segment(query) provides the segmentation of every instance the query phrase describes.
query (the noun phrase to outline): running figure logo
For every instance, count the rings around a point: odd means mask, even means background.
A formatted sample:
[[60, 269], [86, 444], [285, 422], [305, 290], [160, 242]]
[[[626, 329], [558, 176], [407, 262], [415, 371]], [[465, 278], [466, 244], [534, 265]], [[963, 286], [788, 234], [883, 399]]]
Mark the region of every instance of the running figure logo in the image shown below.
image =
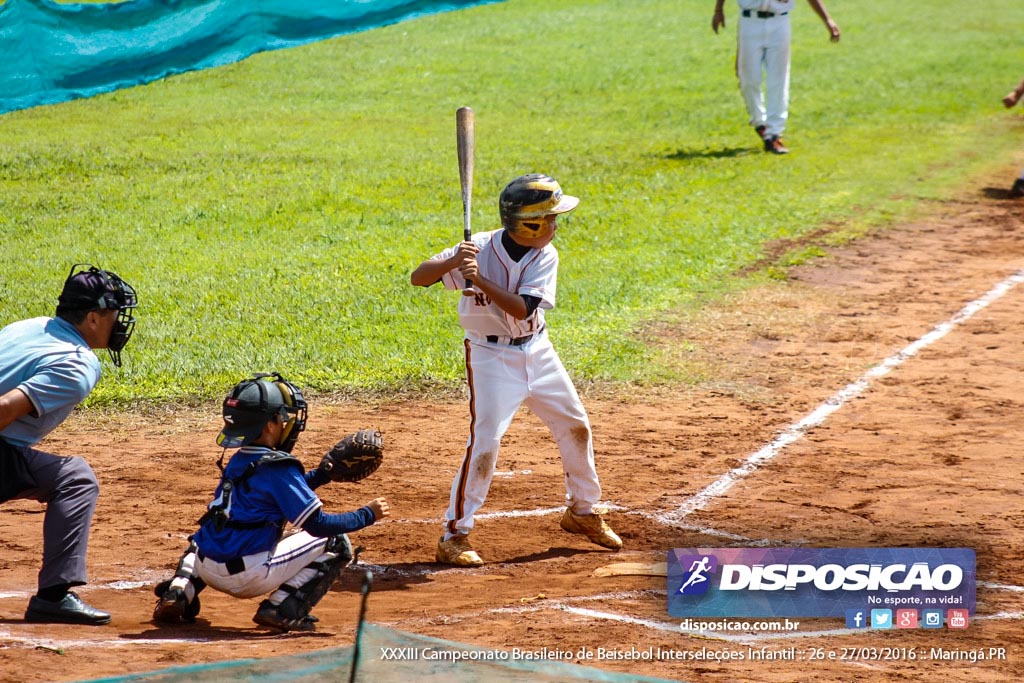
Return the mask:
[[710, 584], [709, 576], [717, 571], [717, 558], [712, 555], [692, 555], [679, 557], [680, 567], [688, 567], [683, 575], [681, 584], [678, 593], [685, 595], [697, 595], [706, 593]]

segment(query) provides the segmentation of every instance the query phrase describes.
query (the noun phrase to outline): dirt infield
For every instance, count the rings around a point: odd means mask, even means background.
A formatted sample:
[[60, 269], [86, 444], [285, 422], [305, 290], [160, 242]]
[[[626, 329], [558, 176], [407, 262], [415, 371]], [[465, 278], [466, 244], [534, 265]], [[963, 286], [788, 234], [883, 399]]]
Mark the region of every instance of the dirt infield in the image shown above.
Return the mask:
[[[610, 521], [626, 543], [621, 553], [610, 553], [558, 529], [563, 489], [558, 452], [539, 420], [522, 414], [507, 435], [485, 512], [472, 536], [487, 565], [479, 570], [442, 568], [431, 562], [447, 494], [464, 442], [467, 416], [464, 402], [315, 406], [297, 452], [310, 466], [339, 435], [372, 424], [385, 432], [389, 456], [377, 475], [357, 485], [335, 485], [319, 490], [329, 511], [348, 510], [382, 493], [393, 502], [393, 518], [352, 537], [366, 548], [361, 560], [377, 570], [367, 618], [398, 629], [497, 649], [605, 650], [731, 651], [795, 649], [802, 661], [593, 660], [581, 663], [613, 671], [692, 681], [1016, 680], [1024, 675], [1024, 559], [1024, 467], [1020, 462], [1024, 405], [1024, 284], [1010, 288], [969, 319], [897, 366], [723, 494], [701, 499], [694, 512], [669, 525], [657, 517], [693, 503], [695, 495], [865, 373], [944, 322], [1024, 266], [1024, 206], [980, 185], [958, 201], [936, 204], [931, 216], [832, 251], [828, 258], [792, 270], [791, 278], [738, 296], [679, 324], [653, 326], [644, 332], [683, 363], [702, 362], [715, 369], [709, 381], [691, 389], [624, 397], [587, 396]], [[90, 603], [114, 612], [113, 624], [101, 627], [31, 625], [21, 619], [38, 567], [42, 505], [8, 502], [0, 515], [4, 552], [0, 559], [0, 680], [25, 682], [81, 680], [218, 660], [279, 655], [351, 644], [359, 602], [358, 576], [347, 577], [316, 608], [321, 630], [309, 635], [273, 635], [250, 622], [257, 600], [239, 601], [207, 590], [197, 625], [159, 629], [150, 622], [153, 584], [168, 574], [215, 484], [217, 414], [208, 412], [105, 418], [79, 414], [45, 443], [53, 452], [84, 454], [102, 482], [89, 557], [92, 584], [81, 592]], [[978, 620], [964, 631], [843, 632], [837, 620], [803, 620], [799, 633], [767, 639], [757, 633], [732, 633], [733, 641], [683, 635], [665, 610], [664, 578], [656, 576], [593, 576], [597, 568], [620, 562], [656, 564], [670, 547], [747, 546], [753, 544], [819, 546], [967, 546], [978, 551]], [[881, 660], [865, 654], [841, 657], [858, 648], [938, 648], [965, 658], [980, 648], [1007, 648], [1006, 660]], [[808, 660], [815, 648], [838, 655], [834, 661]]]

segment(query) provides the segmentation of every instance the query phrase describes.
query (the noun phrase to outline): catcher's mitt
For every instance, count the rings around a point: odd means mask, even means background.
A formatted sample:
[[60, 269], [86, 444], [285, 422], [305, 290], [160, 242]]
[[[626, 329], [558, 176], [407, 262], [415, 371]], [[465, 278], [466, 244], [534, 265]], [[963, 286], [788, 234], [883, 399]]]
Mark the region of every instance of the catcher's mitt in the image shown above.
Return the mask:
[[345, 437], [326, 453], [320, 463], [319, 469], [327, 474], [332, 481], [341, 482], [354, 482], [362, 480], [375, 472], [381, 464], [383, 457], [383, 444], [381, 432], [371, 429], [362, 429]]

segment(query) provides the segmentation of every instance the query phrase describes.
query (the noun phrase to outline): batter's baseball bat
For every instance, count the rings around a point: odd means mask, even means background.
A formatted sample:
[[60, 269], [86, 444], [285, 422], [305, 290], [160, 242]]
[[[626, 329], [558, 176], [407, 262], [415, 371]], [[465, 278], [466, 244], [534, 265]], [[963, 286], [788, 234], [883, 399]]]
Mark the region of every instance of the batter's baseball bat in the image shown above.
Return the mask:
[[[464, 224], [463, 238], [465, 242], [471, 240], [471, 210], [473, 183], [475, 143], [474, 116], [473, 110], [468, 107], [460, 107], [456, 113], [457, 152], [462, 196]], [[466, 280], [466, 287], [463, 291], [464, 296], [473, 296], [475, 291], [470, 280]]]

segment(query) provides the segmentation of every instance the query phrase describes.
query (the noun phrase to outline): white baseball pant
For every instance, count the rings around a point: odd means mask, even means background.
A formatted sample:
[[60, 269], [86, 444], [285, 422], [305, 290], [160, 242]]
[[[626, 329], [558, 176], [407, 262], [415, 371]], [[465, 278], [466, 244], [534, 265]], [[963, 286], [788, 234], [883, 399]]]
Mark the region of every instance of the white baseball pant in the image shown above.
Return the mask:
[[200, 578], [211, 587], [238, 598], [250, 598], [273, 592], [281, 595], [270, 595], [271, 599], [278, 603], [288, 595], [278, 588], [285, 583], [298, 587], [316, 575], [316, 570], [305, 568], [322, 557], [329, 539], [313, 536], [304, 531], [296, 531], [281, 539], [272, 550], [242, 557], [242, 567], [218, 562], [194, 552], [187, 553], [182, 559], [182, 569], [187, 576], [175, 576], [170, 588], [180, 588], [186, 592], [186, 597], [191, 601], [195, 596], [195, 589], [187, 577], [194, 576]]
[[513, 346], [504, 337], [497, 343], [464, 339], [470, 399], [471, 426], [465, 456], [451, 487], [450, 503], [446, 513], [446, 538], [455, 533], [468, 534], [474, 524], [474, 515], [484, 503], [496, 466], [500, 441], [521, 405], [526, 404], [548, 427], [560, 451], [567, 494], [567, 504], [577, 514], [590, 514], [600, 498], [601, 490], [595, 467], [591, 428], [586, 411], [572, 382], [544, 330], [523, 345]]
[[[738, 24], [737, 74], [742, 95], [748, 111], [751, 125], [755, 127], [766, 126], [765, 136], [782, 136], [788, 115], [791, 30], [789, 14], [765, 18], [739, 16]], [[762, 95], [762, 79], [766, 92]]]

